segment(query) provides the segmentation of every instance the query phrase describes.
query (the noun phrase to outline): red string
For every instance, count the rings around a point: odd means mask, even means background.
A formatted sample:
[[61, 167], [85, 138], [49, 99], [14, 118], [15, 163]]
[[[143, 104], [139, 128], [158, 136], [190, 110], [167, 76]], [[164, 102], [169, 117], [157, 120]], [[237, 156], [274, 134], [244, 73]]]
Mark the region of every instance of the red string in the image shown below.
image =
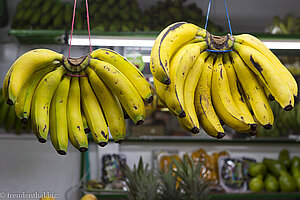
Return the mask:
[[[72, 19], [71, 33], [70, 40], [69, 51], [68, 58], [70, 58], [71, 46], [73, 32], [74, 26], [75, 16], [76, 8], [77, 0], [74, 0], [73, 16]], [[86, 0], [86, 5], [87, 21], [88, 29], [89, 39], [90, 53], [92, 52], [91, 41], [90, 27], [89, 20], [88, 4], [88, 1]]]
[[75, 0], [74, 1], [73, 16], [72, 20], [71, 33], [70, 41], [69, 50], [68, 58], [70, 58], [71, 46], [73, 31], [74, 26], [75, 14], [77, 1]]
[[88, 30], [89, 38], [90, 52], [91, 53], [92, 52], [91, 41], [90, 27], [89, 20], [89, 13], [88, 9], [89, 11], [88, 6], [88, 1], [86, 0], [86, 6], [87, 20]]

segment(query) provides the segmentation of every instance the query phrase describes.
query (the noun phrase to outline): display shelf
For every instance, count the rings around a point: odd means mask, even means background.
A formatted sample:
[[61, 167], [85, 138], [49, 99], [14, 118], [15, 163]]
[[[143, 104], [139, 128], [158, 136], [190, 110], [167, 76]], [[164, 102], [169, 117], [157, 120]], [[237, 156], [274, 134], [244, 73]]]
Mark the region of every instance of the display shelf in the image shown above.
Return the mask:
[[[11, 29], [9, 32], [10, 35], [15, 37], [20, 43], [25, 44], [67, 44], [69, 37], [69, 30], [38, 30], [16, 29]], [[99, 38], [108, 36], [117, 38], [121, 39], [125, 37], [134, 37], [138, 39], [141, 38], [153, 39], [160, 33], [156, 31], [150, 31], [120, 32], [115, 32], [95, 31], [91, 30], [92, 38]], [[253, 35], [263, 40], [271, 42], [274, 41], [279, 42], [277, 41], [294, 42], [300, 42], [300, 35], [286, 35], [276, 34], [276, 35], [268, 33], [250, 33]], [[274, 52], [281, 53], [298, 54], [300, 51], [296, 49], [285, 51], [285, 49], [279, 49]], [[85, 37], [87, 39], [88, 32], [81, 30], [75, 30], [73, 35]], [[216, 33], [216, 35], [225, 35], [228, 33]], [[241, 33], [235, 33], [236, 35]]]
[[[295, 199], [295, 200], [300, 198], [300, 194], [299, 192], [291, 193], [279, 193], [281, 192], [273, 193], [267, 193], [261, 192], [263, 193], [232, 193], [212, 194], [211, 196], [211, 200], [224, 200], [243, 199], [252, 200], [265, 199], [267, 200], [272, 199], [272, 200], [276, 199], [280, 199], [284, 200], [288, 199], [291, 200]], [[91, 193], [102, 199], [128, 199], [126, 193], [126, 191], [120, 190], [112, 190], [98, 189], [100, 190], [94, 189], [89, 189], [81, 188], [82, 193]]]
[[203, 138], [195, 136], [143, 136], [141, 137], [130, 137], [125, 139], [125, 142], [134, 142], [141, 143], [146, 142], [144, 143], [150, 142], [154, 142], [161, 143], [170, 142], [174, 143], [181, 142], [185, 142], [190, 143], [188, 142], [205, 143], [244, 143], [249, 144], [256, 143], [260, 144], [261, 143], [273, 143], [271, 144], [277, 143], [296, 144], [300, 143], [299, 138], [251, 138], [231, 139], [223, 139], [219, 140], [217, 139]]

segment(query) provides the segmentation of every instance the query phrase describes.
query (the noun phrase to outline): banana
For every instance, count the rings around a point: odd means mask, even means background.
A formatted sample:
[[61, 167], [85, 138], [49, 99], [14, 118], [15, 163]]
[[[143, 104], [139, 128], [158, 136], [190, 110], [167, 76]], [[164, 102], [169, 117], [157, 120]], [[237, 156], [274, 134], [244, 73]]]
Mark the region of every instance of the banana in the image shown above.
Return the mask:
[[62, 66], [60, 66], [60, 67], [53, 71], [47, 74], [39, 83], [34, 93], [33, 99], [32, 102], [32, 125], [33, 131], [36, 135], [39, 141], [39, 142], [43, 143], [47, 141], [47, 138], [49, 130], [49, 109], [51, 101], [56, 89], [61, 81], [61, 77], [66, 73], [66, 69]]
[[67, 113], [67, 104], [70, 85], [71, 80], [71, 76], [63, 76], [55, 92], [51, 102], [50, 109], [50, 135], [51, 141], [58, 154], [62, 155], [66, 155], [67, 148], [68, 144], [68, 134]]
[[36, 71], [45, 67], [52, 63], [61, 62], [63, 56], [60, 54], [50, 50], [44, 49], [36, 49], [27, 52], [21, 56], [15, 61], [11, 67], [12, 71], [7, 73], [7, 84], [5, 79], [4, 87], [8, 87], [8, 91], [3, 94], [5, 94], [7, 99], [8, 99], [8, 104], [14, 104], [17, 97], [23, 85], [26, 81], [27, 79], [32, 78], [32, 74]]
[[110, 64], [103, 61], [100, 61], [95, 59], [91, 59], [90, 66], [103, 81], [118, 98], [120, 102], [123, 106], [126, 112], [130, 117], [136, 125], [142, 124], [144, 121], [146, 113], [144, 104], [143, 100], [135, 88], [127, 78], [120, 71]]
[[256, 119], [265, 129], [271, 129], [274, 121], [274, 117], [269, 103], [266, 96], [265, 95], [263, 89], [259, 83], [255, 74], [248, 67], [244, 62], [237, 52], [231, 51], [230, 55], [232, 59], [232, 63], [238, 78], [241, 84], [247, 100], [249, 103]]
[[275, 99], [281, 106], [283, 108], [288, 111], [294, 108], [294, 97], [290, 90], [288, 85], [279, 72], [269, 60], [262, 54], [258, 51], [251, 47], [244, 45], [242, 45], [236, 42], [233, 47], [234, 50], [236, 50], [244, 61], [259, 78], [264, 84], [268, 89]]
[[21, 119], [22, 123], [26, 124], [30, 115], [31, 104], [34, 92], [37, 86], [44, 76], [56, 68], [58, 66], [51, 63], [51, 64], [46, 67], [35, 72], [32, 75], [28, 80], [26, 80], [20, 91], [15, 103], [15, 111], [17, 116]]
[[153, 101], [153, 96], [149, 82], [147, 81], [141, 71], [134, 65], [121, 55], [114, 51], [109, 49], [104, 48], [100, 48], [92, 52], [91, 55], [92, 58], [96, 58], [98, 59], [109, 63], [115, 67], [122, 73], [127, 77], [134, 86], [144, 100], [145, 102], [150, 103]]
[[99, 100], [101, 106], [111, 134], [113, 138], [116, 143], [120, 143], [125, 140], [126, 128], [126, 124], [125, 122], [123, 110], [119, 101], [117, 98], [109, 89], [105, 84], [92, 69], [88, 68], [87, 68], [86, 72], [87, 72], [89, 80], [98, 100]]
[[250, 129], [250, 124], [247, 123], [236, 105], [234, 101], [231, 93], [227, 75], [222, 59], [222, 55], [220, 53], [216, 58], [213, 68], [212, 89], [212, 98], [214, 107], [217, 113], [225, 124], [234, 129], [240, 132], [249, 131]]
[[82, 105], [84, 114], [85, 114], [87, 122], [92, 134], [94, 140], [99, 146], [103, 147], [107, 145], [109, 134], [106, 121], [105, 120], [102, 110], [98, 101], [89, 82], [87, 77], [80, 77], [79, 81], [80, 83], [80, 92]]
[[83, 111], [81, 113], [84, 129], [85, 133], [89, 133], [90, 131], [90, 129], [87, 123], [87, 121]]
[[270, 101], [274, 101], [275, 100], [274, 96], [270, 93], [269, 89], [267, 88], [265, 84], [264, 85], [260, 79], [258, 79], [259, 82], [263, 89], [265, 94]]
[[170, 60], [174, 54], [181, 46], [191, 40], [195, 39], [197, 36], [202, 38], [206, 38], [206, 30], [199, 27], [190, 23], [182, 22], [178, 22], [173, 24], [172, 24], [167, 27], [160, 33], [156, 39], [153, 47], [151, 52], [150, 69], [154, 77], [160, 82], [164, 84], [168, 85], [172, 82], [169, 77], [169, 64]]
[[242, 35], [234, 36], [235, 42], [252, 47], [264, 55], [276, 68], [278, 70], [280, 74], [287, 83], [291, 91], [295, 97], [298, 95], [298, 88], [297, 83], [293, 76], [289, 71], [280, 61], [263, 43], [262, 41], [261, 41], [257, 38], [249, 34], [240, 34]]
[[68, 97], [67, 106], [67, 114], [68, 132], [69, 138], [71, 142], [72, 145], [79, 150], [79, 151], [84, 152], [88, 150], [88, 140], [84, 130], [84, 128], [81, 115], [81, 106], [80, 99], [81, 101], [80, 92], [79, 78], [77, 77], [72, 77], [71, 79], [71, 83]]
[[248, 124], [250, 124], [250, 130], [243, 130], [246, 131], [251, 131], [250, 135], [254, 133], [257, 127], [257, 125], [248, 107], [245, 99], [243, 93], [240, 83], [237, 78], [236, 72], [235, 71], [230, 60], [228, 52], [223, 56], [224, 68], [226, 72], [229, 84], [230, 90], [232, 97], [233, 100], [238, 109], [243, 117], [244, 121]]
[[225, 134], [224, 130], [220, 122], [219, 118], [214, 109], [212, 102], [211, 93], [211, 89], [213, 69], [213, 63], [215, 55], [211, 54], [206, 60], [203, 66], [203, 69], [196, 88], [195, 95], [195, 106], [197, 115], [201, 126], [206, 133], [211, 136], [219, 139], [224, 138]]
[[185, 110], [184, 101], [184, 82], [188, 74], [188, 73], [198, 57], [203, 50], [207, 49], [207, 45], [206, 42], [199, 42], [201, 43], [197, 43], [189, 44], [181, 48], [175, 55], [171, 61], [170, 66], [170, 74], [175, 76], [170, 76], [172, 82], [174, 82], [176, 97], [177, 97], [180, 104], [183, 105], [183, 110]]
[[160, 82], [154, 77], [153, 76], [154, 85], [160, 98], [161, 99], [162, 99], [165, 104], [173, 114], [181, 118], [185, 117], [186, 115], [185, 110], [184, 112], [183, 107], [179, 102], [175, 92], [175, 87], [173, 82], [172, 81], [170, 85], [166, 85]]
[[187, 130], [195, 134], [199, 132], [199, 121], [196, 113], [194, 101], [195, 92], [197, 84], [202, 72], [205, 59], [209, 56], [209, 52], [205, 51], [198, 56], [193, 66], [192, 66], [185, 79], [184, 87], [183, 91], [184, 101], [184, 106], [186, 113], [186, 117], [182, 118], [177, 117], [181, 125]]

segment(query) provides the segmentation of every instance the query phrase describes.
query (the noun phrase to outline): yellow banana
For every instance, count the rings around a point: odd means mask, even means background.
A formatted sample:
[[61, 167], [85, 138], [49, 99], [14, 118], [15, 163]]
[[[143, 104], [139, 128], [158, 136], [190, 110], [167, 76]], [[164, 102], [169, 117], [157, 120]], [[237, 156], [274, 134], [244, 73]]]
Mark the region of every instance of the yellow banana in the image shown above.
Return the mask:
[[79, 77], [72, 77], [71, 79], [71, 83], [68, 97], [67, 106], [67, 114], [68, 132], [69, 138], [72, 145], [79, 150], [79, 151], [84, 152], [88, 150], [88, 140], [86, 135], [84, 129], [81, 113], [80, 93]]
[[104, 48], [100, 48], [92, 52], [91, 55], [92, 58], [96, 58], [98, 59], [109, 63], [115, 67], [128, 78], [128, 79], [134, 86], [144, 100], [145, 102], [150, 103], [153, 101], [153, 96], [149, 82], [147, 81], [141, 71], [134, 65], [121, 55], [114, 51], [109, 49]]
[[169, 77], [169, 64], [170, 60], [175, 53], [181, 46], [189, 41], [194, 39], [198, 36], [199, 37], [206, 38], [206, 30], [199, 27], [190, 23], [182, 22], [178, 22], [173, 24], [172, 24], [164, 29], [157, 37], [151, 52], [150, 69], [154, 77], [160, 82], [164, 84], [169, 85], [171, 81]]
[[257, 121], [267, 129], [271, 129], [274, 121], [274, 117], [269, 103], [266, 96], [265, 95], [263, 89], [259, 83], [255, 74], [249, 68], [238, 54], [237, 52], [231, 51], [230, 55], [232, 59], [232, 63], [237, 75], [238, 79], [239, 80], [241, 84], [246, 97], [250, 105], [255, 117]]
[[259, 78], [258, 80], [263, 89], [265, 94], [270, 101], [274, 101], [275, 99], [273, 95], [272, 95], [268, 89], [262, 82]]
[[67, 113], [67, 104], [70, 85], [71, 77], [69, 76], [63, 76], [63, 77], [56, 90], [52, 99], [50, 107], [50, 135], [51, 141], [58, 154], [62, 155], [66, 155], [68, 143], [68, 134]]
[[[8, 90], [7, 92], [5, 90], [5, 94], [6, 96], [6, 92], [8, 96], [8, 104], [14, 104], [17, 97], [21, 89], [21, 88], [28, 78], [32, 78], [32, 74], [36, 71], [45, 67], [54, 62], [54, 63], [61, 62], [62, 60], [63, 55], [60, 54], [50, 50], [44, 49], [36, 49], [25, 53], [16, 60], [11, 67], [13, 70], [8, 72], [7, 84]], [[4, 84], [6, 85], [6, 81]]]
[[281, 106], [283, 108], [288, 111], [294, 108], [294, 97], [286, 82], [282, 77], [282, 76], [277, 69], [265, 56], [255, 49], [246, 45], [242, 45], [236, 42], [233, 47], [234, 50], [236, 50], [244, 61], [259, 78], [262, 82], [268, 89], [275, 99]]
[[259, 39], [249, 34], [240, 34], [242, 35], [234, 36], [235, 40], [235, 42], [252, 47], [264, 55], [275, 67], [279, 72], [280, 74], [287, 83], [290, 89], [294, 96], [298, 96], [298, 88], [297, 83], [293, 76], [289, 71], [280, 61]]
[[22, 123], [26, 124], [30, 115], [31, 105], [34, 92], [39, 83], [43, 78], [44, 76], [56, 68], [57, 66], [51, 63], [51, 64], [46, 67], [35, 72], [30, 76], [32, 77], [25, 81], [25, 82], [20, 91], [15, 103], [15, 111], [17, 116], [21, 119]]
[[117, 69], [112, 65], [103, 61], [100, 61], [95, 59], [91, 59], [90, 66], [96, 73], [104, 82], [117, 97], [127, 113], [133, 121], [134, 123], [138, 125], [143, 123], [146, 115], [145, 106], [143, 100], [135, 88], [127, 78]]
[[97, 98], [96, 97], [90, 84], [87, 77], [80, 77], [80, 91], [81, 99], [83, 110], [84, 113], [89, 127], [91, 131], [93, 138], [96, 143], [102, 147], [106, 146], [107, 144], [109, 135], [106, 121], [105, 120], [103, 113]]
[[33, 109], [32, 112], [33, 131], [36, 135], [39, 141], [39, 142], [43, 143], [47, 141], [47, 138], [49, 130], [49, 110], [52, 98], [54, 94], [56, 89], [61, 81], [61, 77], [66, 73], [66, 69], [62, 66], [60, 66], [60, 67], [53, 71], [47, 74], [39, 83], [34, 93], [32, 104]]
[[185, 110], [184, 112], [183, 107], [179, 102], [175, 92], [175, 87], [173, 82], [172, 81], [170, 85], [166, 85], [160, 82], [154, 77], [153, 77], [155, 89], [158, 91], [158, 95], [160, 96], [160, 99], [163, 99], [166, 105], [173, 114], [181, 118], [185, 117], [186, 115]]
[[216, 58], [216, 60], [213, 67], [212, 90], [212, 98], [214, 107], [217, 113], [225, 124], [234, 129], [238, 131], [242, 131], [249, 130], [251, 125], [246, 123], [244, 117], [242, 116], [240, 111], [236, 105], [234, 101], [231, 93], [229, 84], [227, 74], [222, 61], [222, 56], [220, 53]]
[[244, 132], [253, 132], [256, 130], [257, 126], [247, 105], [246, 101], [243, 96], [242, 89], [236, 75], [236, 73], [234, 69], [230, 60], [229, 55], [227, 52], [223, 57], [224, 61], [224, 68], [226, 72], [228, 79], [231, 94], [234, 102], [243, 117], [243, 119], [246, 123], [250, 125], [249, 129], [248, 131], [248, 127], [246, 130], [241, 130]]
[[125, 140], [126, 128], [126, 124], [125, 122], [123, 110], [118, 99], [117, 98], [109, 89], [105, 84], [91, 68], [87, 68], [86, 71], [88, 75], [88, 78], [95, 93], [100, 103], [109, 128], [109, 130], [115, 142], [120, 143]]
[[84, 128], [85, 133], [89, 133], [90, 132], [90, 128], [89, 127], [85, 116], [83, 111], [81, 111], [81, 114]]
[[191, 68], [186, 77], [185, 80], [183, 92], [184, 100], [184, 106], [186, 114], [185, 118], [181, 118], [177, 117], [181, 125], [187, 130], [195, 134], [199, 132], [199, 121], [196, 113], [194, 101], [195, 92], [197, 84], [203, 69], [203, 65], [206, 58], [207, 57], [208, 57], [210, 53], [206, 51], [200, 54]]
[[197, 115], [201, 126], [206, 133], [211, 136], [219, 139], [223, 138], [225, 135], [224, 130], [220, 122], [219, 118], [214, 109], [212, 102], [211, 93], [211, 89], [213, 69], [214, 54], [213, 54], [208, 57], [203, 66], [203, 69], [195, 91], [195, 106]]
[[183, 105], [183, 109], [185, 110], [184, 101], [184, 82], [191, 68], [194, 64], [201, 52], [207, 48], [207, 46], [206, 42], [201, 42], [199, 43], [195, 43], [186, 45], [179, 50], [175, 55], [171, 61], [170, 66], [170, 74], [175, 76], [172, 77], [170, 76], [172, 82], [174, 82], [175, 90], [176, 95], [181, 105]]

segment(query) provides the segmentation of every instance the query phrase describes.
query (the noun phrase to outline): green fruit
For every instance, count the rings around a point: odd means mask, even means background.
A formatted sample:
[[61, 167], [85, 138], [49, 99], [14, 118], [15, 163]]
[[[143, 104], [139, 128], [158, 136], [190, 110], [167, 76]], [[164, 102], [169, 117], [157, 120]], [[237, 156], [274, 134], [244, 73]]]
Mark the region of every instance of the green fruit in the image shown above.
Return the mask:
[[283, 192], [292, 192], [296, 191], [296, 184], [295, 180], [287, 171], [283, 170], [280, 173], [279, 182], [280, 190]]
[[9, 108], [5, 121], [5, 129], [8, 133], [11, 129], [13, 129], [16, 119], [15, 111], [14, 106], [9, 106]]
[[282, 149], [284, 150], [281, 150], [279, 154], [278, 159], [286, 168], [287, 169], [289, 169], [291, 164], [291, 162], [289, 152], [287, 149]]
[[36, 11], [35, 9], [30, 9], [26, 10], [26, 11], [23, 16], [23, 20], [25, 21], [29, 21], [30, 19]]
[[7, 116], [10, 106], [5, 103], [7, 102], [2, 102], [0, 109], [0, 125], [3, 125], [5, 122], [5, 120]]
[[72, 9], [71, 4], [67, 3], [66, 3], [64, 7], [64, 23], [67, 27], [71, 27], [71, 21], [72, 13]]
[[62, 27], [63, 26], [63, 22], [64, 14], [65, 13], [61, 12], [54, 18], [53, 23], [53, 27], [54, 29], [58, 29]]
[[265, 158], [264, 157], [263, 162], [266, 166], [269, 171], [274, 175], [279, 178], [281, 171], [286, 171], [286, 169], [284, 165], [280, 162], [279, 161], [274, 159]]
[[55, 17], [61, 12], [63, 12], [64, 4], [60, 2], [56, 3], [55, 4], [52, 8], [50, 12], [51, 12], [51, 16], [54, 17]]
[[48, 25], [52, 18], [51, 19], [51, 14], [49, 13], [45, 14], [43, 14], [40, 20], [40, 24], [42, 27], [46, 27]]
[[293, 156], [291, 163], [291, 171], [296, 170], [300, 170], [300, 157], [296, 156]]
[[278, 182], [275, 176], [271, 175], [272, 174], [267, 174], [265, 179], [264, 182], [264, 186], [266, 191], [269, 192], [277, 192], [279, 188]]
[[249, 168], [249, 174], [253, 177], [258, 176], [256, 175], [260, 175], [264, 176], [265, 175], [267, 170], [266, 167], [264, 163], [252, 163]]
[[251, 179], [250, 179], [249, 183], [249, 187], [252, 193], [253, 192], [259, 192], [263, 191], [264, 187], [264, 183], [262, 177], [263, 176], [257, 176], [255, 177]]
[[297, 186], [298, 191], [300, 191], [300, 170], [296, 171], [295, 171], [293, 175], [294, 178]]
[[34, 14], [30, 20], [30, 24], [32, 25], [36, 25], [38, 23], [41, 16], [41, 11], [39, 8]]
[[49, 13], [50, 10], [55, 3], [55, 1], [53, 0], [46, 0], [43, 5], [42, 8], [42, 13]]

